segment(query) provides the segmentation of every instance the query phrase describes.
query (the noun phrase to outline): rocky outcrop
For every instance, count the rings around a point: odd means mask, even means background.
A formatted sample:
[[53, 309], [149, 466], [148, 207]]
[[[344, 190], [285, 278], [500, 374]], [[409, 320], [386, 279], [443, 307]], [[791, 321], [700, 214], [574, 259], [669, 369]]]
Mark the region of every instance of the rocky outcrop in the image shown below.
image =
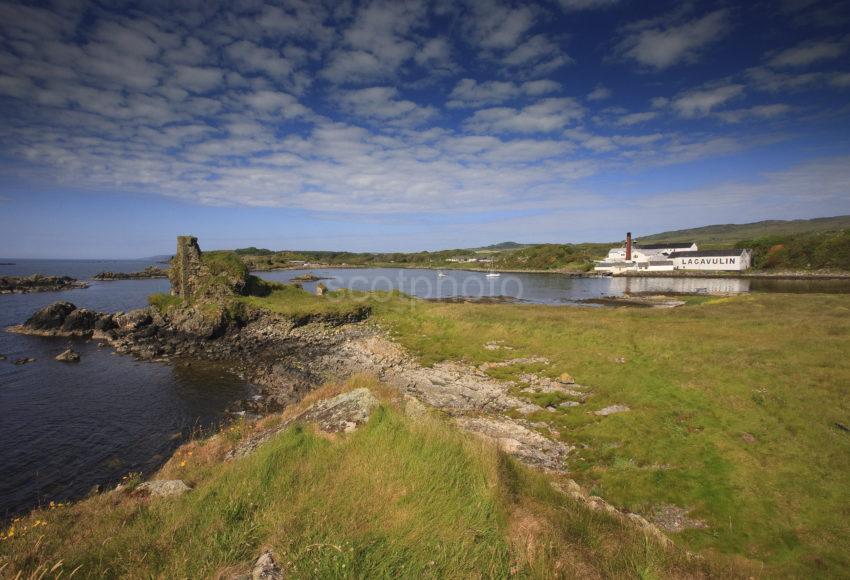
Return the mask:
[[114, 327], [113, 315], [99, 313], [82, 308], [78, 308], [70, 302], [56, 302], [40, 309], [35, 313], [22, 325], [14, 326], [7, 329], [12, 332], [34, 335], [87, 338], [92, 336], [97, 332], [102, 334]]
[[379, 406], [379, 402], [367, 388], [359, 388], [352, 391], [344, 393], [330, 399], [318, 401], [296, 418], [300, 421], [318, 424], [321, 430], [327, 432], [351, 432], [368, 420], [373, 410]]
[[528, 428], [517, 421], [504, 417], [500, 418], [492, 417], [459, 417], [454, 419], [461, 428], [493, 442], [502, 450], [529, 465], [548, 470], [557, 471], [563, 471], [568, 454], [574, 448], [557, 441], [552, 440]]
[[64, 351], [55, 357], [55, 360], [62, 362], [80, 362], [80, 355], [72, 349], [70, 348]]
[[43, 276], [39, 274], [21, 277], [15, 276], [4, 276], [0, 277], [0, 294], [23, 293], [53, 291], [87, 288], [89, 284], [67, 276]]
[[107, 271], [96, 274], [92, 279], [99, 281], [128, 280], [131, 279], [140, 279], [163, 278], [168, 277], [168, 269], [161, 268], [153, 266], [147, 266], [143, 271], [126, 273], [124, 272], [115, 272]]
[[169, 497], [182, 495], [192, 489], [181, 480], [152, 480], [141, 483], [133, 490], [133, 495], [142, 495], [154, 497]]
[[229, 575], [225, 577], [229, 580], [282, 580], [284, 575], [281, 569], [278, 565], [271, 551], [266, 550], [258, 557], [249, 573]]
[[226, 459], [230, 460], [248, 455], [258, 447], [296, 422], [316, 424], [323, 431], [327, 433], [350, 432], [367, 422], [373, 411], [379, 406], [379, 402], [367, 388], [358, 388], [331, 398], [319, 400], [300, 413], [288, 419], [278, 426], [261, 432], [241, 442], [226, 454]]

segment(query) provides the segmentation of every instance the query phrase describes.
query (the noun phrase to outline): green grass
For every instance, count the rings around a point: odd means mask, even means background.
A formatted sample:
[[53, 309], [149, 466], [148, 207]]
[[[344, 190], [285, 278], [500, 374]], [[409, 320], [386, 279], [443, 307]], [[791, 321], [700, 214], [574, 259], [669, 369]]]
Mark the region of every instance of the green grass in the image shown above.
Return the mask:
[[213, 276], [218, 276], [222, 275], [235, 278], [247, 278], [248, 274], [248, 268], [235, 252], [220, 251], [204, 252], [202, 256], [203, 263], [208, 267]]
[[[475, 578], [605, 576], [614, 578], [696, 576], [736, 571], [717, 562], [688, 560], [678, 551], [665, 549], [611, 517], [590, 511], [553, 490], [546, 477], [523, 468], [495, 449], [460, 433], [440, 418], [408, 419], [395, 401], [386, 399], [367, 424], [351, 434], [328, 437], [295, 425], [246, 458], [223, 464], [222, 455], [248, 428], [239, 423], [218, 437], [185, 445], [163, 469], [163, 476], [179, 477], [191, 483], [194, 491], [177, 498], [149, 500], [107, 493], [68, 507], [41, 510], [17, 524], [17, 535], [0, 543], [0, 575], [26, 577], [53, 568], [49, 576], [92, 578], [206, 578], [246, 571], [263, 548], [271, 548], [288, 577], [303, 578]], [[360, 378], [352, 386], [368, 384], [381, 391], [371, 380]]]
[[369, 315], [370, 307], [365, 295], [343, 291], [331, 292], [321, 296], [317, 296], [297, 286], [291, 285], [276, 285], [266, 296], [246, 296], [238, 299], [248, 306], [267, 310], [303, 322], [314, 320], [336, 321], [351, 320], [360, 320]]
[[148, 303], [155, 308], [162, 314], [172, 308], [180, 306], [184, 303], [181, 297], [172, 295], [167, 293], [156, 293], [148, 296]]
[[[827, 577], [849, 569], [850, 505], [850, 435], [834, 426], [850, 418], [850, 295], [769, 295], [710, 300], [673, 310], [635, 309], [592, 309], [506, 305], [442, 304], [400, 300], [375, 303], [374, 317], [426, 364], [449, 359], [474, 363], [542, 354], [553, 362], [544, 373], [554, 377], [566, 370], [595, 393], [586, 405], [530, 418], [550, 422], [566, 442], [586, 446], [569, 459], [568, 466], [583, 485], [621, 507], [645, 513], [661, 502], [694, 509], [691, 515], [709, 522], [709, 529], [685, 531], [678, 536], [693, 550], [711, 549], [764, 561], [771, 573]], [[586, 412], [619, 403], [632, 407], [632, 412], [601, 418]], [[491, 340], [503, 340], [513, 351], [488, 351], [482, 346]], [[522, 370], [502, 369], [502, 378], [516, 378]], [[744, 441], [745, 433], [755, 437], [754, 444]]]

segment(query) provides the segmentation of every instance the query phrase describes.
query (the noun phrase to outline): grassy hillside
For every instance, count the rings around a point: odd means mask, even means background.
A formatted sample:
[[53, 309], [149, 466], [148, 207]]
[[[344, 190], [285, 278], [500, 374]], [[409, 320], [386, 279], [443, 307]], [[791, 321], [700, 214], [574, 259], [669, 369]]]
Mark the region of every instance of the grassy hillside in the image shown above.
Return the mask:
[[742, 241], [769, 237], [788, 236], [818, 232], [833, 232], [850, 228], [850, 215], [803, 220], [772, 220], [743, 224], [731, 224], [713, 225], [690, 229], [672, 231], [649, 235], [638, 236], [639, 241], [647, 243], [694, 241], [701, 245], [709, 247], [731, 247], [735, 244]]
[[[160, 478], [179, 478], [191, 484], [193, 491], [175, 498], [142, 498], [127, 494], [102, 494], [76, 504], [39, 510], [0, 533], [0, 577], [155, 578], [230, 578], [247, 570], [264, 547], [272, 549], [287, 578], [410, 578], [693, 577], [746, 575], [747, 570], [721, 564], [720, 559], [691, 560], [678, 550], [668, 549], [608, 515], [593, 512], [553, 489], [547, 476], [527, 470], [491, 446], [457, 432], [444, 418], [407, 418], [397, 397], [370, 378], [361, 377], [312, 395], [312, 399], [365, 385], [384, 400], [367, 425], [352, 433], [329, 436], [302, 425], [294, 425], [247, 457], [224, 463], [224, 453], [255, 428], [238, 423], [219, 436], [184, 445], [161, 471]], [[267, 417], [260, 427], [271, 427], [283, 417]]]
[[[683, 531], [676, 537], [692, 550], [710, 549], [765, 562], [765, 577], [836, 577], [850, 569], [848, 509], [850, 494], [845, 475], [850, 472], [850, 435], [835, 424], [850, 425], [850, 295], [760, 295], [715, 299], [673, 310], [635, 309], [586, 309], [533, 306], [379, 302], [374, 315], [426, 364], [458, 359], [473, 363], [534, 356], [548, 357], [552, 365], [515, 365], [489, 371], [496, 376], [519, 381], [530, 371], [554, 378], [564, 369], [594, 392], [586, 406], [562, 408], [558, 396], [548, 395], [557, 409], [528, 417], [552, 425], [564, 441], [583, 448], [568, 460], [569, 470], [588, 490], [628, 509], [648, 514], [661, 503], [692, 509], [691, 516], [706, 521], [708, 528]], [[627, 405], [632, 411], [604, 418], [589, 413], [615, 403]], [[489, 350], [484, 344], [501, 340], [511, 351]]]
[[592, 266], [592, 260], [603, 258], [612, 244], [541, 244], [523, 245], [508, 242], [484, 248], [447, 250], [432, 252], [402, 253], [362, 253], [319, 251], [289, 251], [251, 254], [249, 249], [235, 250], [250, 268], [256, 270], [296, 267], [305, 262], [310, 264], [376, 267], [486, 268], [544, 270], [566, 270], [585, 271]]
[[753, 260], [755, 269], [772, 270], [815, 270], [850, 271], [850, 229], [835, 232], [817, 232], [793, 235], [777, 235], [737, 242], [736, 247], [753, 249]]

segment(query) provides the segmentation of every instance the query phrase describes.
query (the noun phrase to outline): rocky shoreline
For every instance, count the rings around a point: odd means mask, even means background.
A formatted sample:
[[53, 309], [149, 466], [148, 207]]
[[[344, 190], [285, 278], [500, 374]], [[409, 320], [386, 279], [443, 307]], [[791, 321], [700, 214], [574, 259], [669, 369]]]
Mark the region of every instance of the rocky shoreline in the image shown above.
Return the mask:
[[[583, 406], [594, 396], [591, 388], [577, 384], [567, 372], [556, 379], [525, 373], [518, 382], [495, 379], [486, 373], [492, 367], [528, 364], [552, 364], [544, 358], [514, 359], [474, 367], [462, 362], [442, 362], [426, 368], [375, 325], [364, 319], [316, 320], [302, 323], [264, 311], [256, 311], [242, 319], [212, 316], [190, 307], [164, 314], [152, 307], [112, 314], [94, 312], [60, 301], [38, 311], [23, 324], [6, 329], [13, 332], [43, 336], [87, 338], [111, 345], [118, 354], [128, 354], [144, 360], [191, 364], [196, 358], [222, 361], [254, 387], [249, 396], [230, 410], [237, 414], [257, 417], [292, 406], [324, 383], [344, 380], [361, 373], [369, 373], [404, 396], [406, 413], [439, 413], [449, 418], [460, 429], [488, 441], [525, 464], [562, 477], [568, 475], [567, 460], [574, 449], [545, 421], [529, 419], [530, 415], [555, 412], [557, 408], [544, 408], [516, 394], [557, 392], [570, 399], [560, 406]], [[602, 511], [668, 542], [663, 532], [642, 515], [619, 510], [601, 498], [588, 494], [571, 479], [565, 479], [559, 490], [595, 510]], [[250, 440], [235, 453], [247, 454], [282, 429], [277, 427]], [[345, 428], [358, 422], [335, 411], [330, 416]], [[628, 407], [615, 406], [595, 413], [602, 416], [615, 412], [628, 412]], [[509, 348], [500, 344], [492, 348]]]
[[46, 276], [38, 274], [26, 276], [4, 276], [0, 277], [0, 294], [26, 293], [55, 291], [88, 288], [88, 284], [84, 282], [68, 276]]
[[115, 272], [107, 271], [96, 274], [92, 279], [98, 281], [128, 280], [139, 279], [168, 278], [168, 269], [149, 266], [143, 270], [138, 272]]

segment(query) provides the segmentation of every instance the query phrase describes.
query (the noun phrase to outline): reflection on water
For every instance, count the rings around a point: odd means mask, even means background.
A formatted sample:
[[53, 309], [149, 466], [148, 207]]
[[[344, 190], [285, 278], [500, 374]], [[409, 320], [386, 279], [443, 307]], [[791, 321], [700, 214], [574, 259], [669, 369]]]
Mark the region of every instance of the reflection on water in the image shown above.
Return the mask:
[[[434, 299], [458, 297], [484, 297], [505, 296], [533, 303], [550, 304], [574, 303], [585, 299], [636, 293], [716, 293], [720, 294], [754, 292], [850, 292], [850, 280], [783, 280], [742, 278], [618, 277], [572, 277], [555, 273], [503, 273], [497, 277], [487, 277], [485, 272], [445, 270], [442, 277], [437, 271], [425, 269], [331, 269], [311, 270], [317, 275], [327, 279], [322, 281], [330, 290], [345, 289], [365, 291], [384, 290], [399, 290], [416, 297]], [[303, 269], [269, 272], [258, 272], [259, 276], [269, 280], [286, 281], [303, 274]], [[317, 282], [303, 283], [305, 290], [314, 291]]]
[[740, 293], [749, 292], [751, 288], [751, 280], [744, 278], [659, 278], [625, 277], [623, 278], [611, 278], [612, 294], [666, 293], [696, 294], [700, 293], [717, 294]]

